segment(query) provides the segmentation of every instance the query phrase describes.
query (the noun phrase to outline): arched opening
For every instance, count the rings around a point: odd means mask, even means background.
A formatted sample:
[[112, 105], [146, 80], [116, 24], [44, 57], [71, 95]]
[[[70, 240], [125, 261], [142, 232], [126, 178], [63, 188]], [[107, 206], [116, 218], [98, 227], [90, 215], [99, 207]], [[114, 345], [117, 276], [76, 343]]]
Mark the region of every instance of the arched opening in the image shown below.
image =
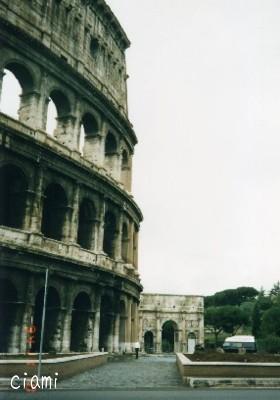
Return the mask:
[[5, 74], [3, 79], [2, 88], [0, 108], [1, 112], [6, 114], [13, 118], [18, 119], [19, 116], [18, 113], [20, 106], [20, 100], [22, 92], [22, 88], [19, 82], [13, 73], [6, 69], [4, 69], [4, 74]]
[[49, 98], [47, 114], [46, 131], [50, 136], [54, 136], [54, 132], [57, 126], [57, 120], [58, 116], [57, 111], [55, 104], [51, 98]]
[[114, 172], [117, 167], [117, 161], [118, 157], [117, 148], [117, 142], [115, 136], [111, 133], [109, 132], [106, 137], [105, 144], [105, 166], [108, 171], [113, 172]]
[[124, 223], [122, 227], [122, 258], [124, 262], [128, 262], [128, 257], [129, 241], [128, 228], [126, 223]]
[[167, 321], [163, 324], [162, 329], [162, 352], [173, 353], [175, 349], [175, 333], [177, 329], [175, 322], [171, 321]]
[[122, 152], [121, 174], [121, 180], [126, 189], [129, 190], [131, 189], [130, 184], [131, 181], [130, 176], [130, 162], [128, 152], [124, 149]]
[[5, 113], [13, 118], [18, 119], [24, 121], [28, 120], [28, 116], [30, 108], [30, 100], [28, 97], [28, 92], [31, 92], [33, 88], [33, 80], [31, 75], [27, 69], [22, 65], [15, 62], [11, 62], [6, 65], [4, 71], [4, 75], [2, 83], [1, 98], [0, 108], [1, 112]]
[[126, 333], [125, 327], [126, 325], [126, 317], [127, 319], [126, 312], [126, 306], [124, 301], [121, 301], [120, 304], [120, 315], [119, 334], [119, 343], [120, 351], [125, 351], [125, 347], [126, 337], [125, 339]]
[[57, 137], [67, 134], [66, 133], [69, 122], [68, 119], [70, 111], [70, 105], [69, 101], [65, 95], [59, 90], [53, 90], [47, 99], [46, 104], [47, 109], [46, 114], [46, 131], [49, 135]]
[[96, 144], [97, 137], [98, 131], [98, 123], [94, 116], [90, 113], [86, 113], [83, 117], [81, 122], [80, 139], [79, 148], [81, 153], [85, 155], [85, 156], [90, 155], [90, 153], [94, 151]]
[[129, 167], [129, 163], [128, 152], [125, 150], [123, 150], [122, 153], [122, 169], [128, 168]]
[[16, 351], [13, 345], [13, 340], [16, 333], [16, 326], [21, 324], [17, 320], [18, 300], [17, 291], [15, 287], [10, 280], [6, 279], [0, 279], [0, 316], [1, 320], [0, 327], [0, 353], [12, 352]]
[[99, 348], [102, 352], [102, 348], [105, 351], [112, 351], [113, 329], [113, 320], [114, 316], [113, 309], [113, 304], [112, 299], [108, 296], [102, 296], [101, 300], [100, 311], [100, 318], [99, 341]]
[[105, 215], [104, 224], [104, 235], [103, 246], [103, 250], [109, 257], [114, 258], [115, 250], [115, 246], [116, 226], [116, 218], [114, 214], [112, 212], [108, 211]]
[[[47, 293], [46, 311], [45, 318], [45, 324], [43, 346], [43, 352], [50, 352], [57, 351], [61, 350], [58, 348], [60, 341], [60, 330], [61, 328], [59, 319], [60, 313], [60, 300], [59, 295], [57, 291], [54, 287], [49, 287]], [[35, 301], [34, 316], [34, 320], [33, 324], [36, 329], [34, 337], [34, 342], [32, 346], [32, 351], [39, 352], [40, 344], [42, 321], [43, 308], [44, 300], [44, 288], [41, 288], [37, 294]]]
[[19, 168], [12, 165], [5, 165], [0, 170], [0, 225], [4, 225], [10, 227], [19, 229], [23, 228], [26, 207], [27, 183], [25, 176]]
[[77, 241], [80, 246], [86, 249], [94, 249], [94, 226], [96, 214], [94, 206], [90, 200], [84, 199], [80, 205], [79, 212], [78, 230], [78, 234]]
[[67, 200], [66, 195], [63, 189], [60, 185], [56, 184], [50, 184], [46, 189], [44, 193], [43, 209], [42, 222], [42, 226], [41, 230], [44, 236], [57, 240], [63, 240], [63, 233], [64, 225], [66, 217], [67, 205]]
[[117, 142], [115, 136], [111, 133], [109, 132], [106, 137], [105, 146], [105, 157], [109, 157], [117, 152]]
[[144, 349], [146, 353], [153, 353], [154, 351], [154, 336], [152, 332], [151, 331], [147, 331], [144, 336]]
[[81, 291], [76, 297], [73, 304], [72, 316], [71, 327], [71, 335], [70, 350], [75, 352], [84, 351], [88, 350], [87, 342], [89, 327], [89, 315], [91, 308], [91, 302], [89, 297], [87, 293]]

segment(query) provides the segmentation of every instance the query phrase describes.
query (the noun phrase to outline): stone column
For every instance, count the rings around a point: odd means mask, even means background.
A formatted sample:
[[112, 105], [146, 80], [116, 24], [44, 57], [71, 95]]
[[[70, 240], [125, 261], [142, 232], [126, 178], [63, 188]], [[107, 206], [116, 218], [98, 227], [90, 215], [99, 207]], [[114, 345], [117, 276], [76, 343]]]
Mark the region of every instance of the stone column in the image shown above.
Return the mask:
[[20, 343], [20, 352], [24, 353], [31, 351], [32, 343], [34, 339], [36, 329], [33, 325], [33, 321], [34, 309], [33, 305], [34, 297], [34, 276], [30, 275], [27, 279], [28, 279], [27, 283], [27, 287], [24, 298], [25, 298], [25, 304], [24, 308], [21, 322]]
[[128, 239], [129, 237], [128, 246], [127, 256], [128, 262], [129, 264], [133, 264], [133, 238], [134, 226], [133, 222], [130, 222], [128, 226]]
[[162, 341], [161, 329], [161, 325], [159, 316], [157, 316], [157, 320], [156, 337], [156, 350], [155, 348], [156, 353], [161, 353]]
[[105, 198], [101, 201], [99, 215], [99, 220], [98, 220], [96, 229], [98, 233], [97, 235], [96, 246], [96, 251], [99, 253], [104, 253], [103, 249], [104, 231], [104, 226], [105, 210], [106, 206], [105, 202]]
[[80, 188], [77, 182], [76, 183], [73, 192], [71, 200], [71, 204], [68, 208], [68, 210], [65, 225], [65, 239], [70, 243], [77, 243], [78, 224], [79, 202]]
[[119, 337], [120, 318], [120, 314], [118, 313], [115, 314], [114, 323], [114, 337], [113, 342], [114, 340], [113, 347], [113, 352], [117, 352], [116, 353], [120, 352]]
[[18, 113], [20, 121], [25, 123], [33, 127], [38, 128], [40, 127], [41, 123], [40, 119], [39, 118], [39, 107], [41, 94], [37, 91], [33, 91], [31, 92], [25, 93], [21, 95], [21, 99], [20, 106]]
[[36, 172], [34, 184], [34, 189], [30, 191], [28, 203], [29, 203], [27, 214], [30, 216], [26, 215], [25, 228], [37, 233], [41, 232], [42, 213], [43, 199], [42, 187], [43, 185], [44, 173], [45, 171], [43, 167], [39, 164], [37, 168], [36, 167]]
[[98, 165], [100, 165], [101, 144], [102, 142], [102, 135], [103, 134], [100, 133], [93, 135], [87, 135], [85, 136], [85, 140], [83, 152], [83, 156], [88, 160]]
[[132, 301], [129, 297], [127, 303], [127, 311], [126, 328], [126, 349], [124, 349], [128, 352], [130, 352], [132, 351], [131, 340], [131, 309]]
[[98, 352], [99, 350], [99, 337], [100, 319], [100, 311], [101, 297], [99, 293], [96, 298], [95, 307], [94, 325], [93, 334], [93, 351]]
[[115, 251], [114, 252], [114, 257], [117, 261], [121, 261], [122, 259], [122, 232], [123, 216], [121, 212], [120, 212], [116, 223], [117, 225], [115, 234], [114, 247]]
[[64, 352], [68, 352], [70, 351], [71, 333], [72, 312], [72, 308], [68, 308], [64, 311], [62, 321], [61, 343], [61, 351]]
[[57, 119], [57, 126], [55, 130], [54, 131], [54, 137], [61, 143], [72, 150], [78, 150], [77, 147], [77, 143], [78, 141], [77, 136], [77, 132], [74, 136], [76, 117], [73, 115], [68, 115], [64, 116], [59, 116]]

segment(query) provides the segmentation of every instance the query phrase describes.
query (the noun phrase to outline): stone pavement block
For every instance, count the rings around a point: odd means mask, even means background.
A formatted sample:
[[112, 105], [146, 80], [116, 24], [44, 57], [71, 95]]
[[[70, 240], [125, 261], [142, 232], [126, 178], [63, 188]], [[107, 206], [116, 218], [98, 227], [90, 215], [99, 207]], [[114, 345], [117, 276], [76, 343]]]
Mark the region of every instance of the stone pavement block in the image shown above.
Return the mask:
[[175, 361], [175, 356], [159, 356], [154, 355], [146, 357], [141, 357], [137, 360], [133, 359], [132, 360], [118, 361], [113, 363], [109, 363], [105, 365], [78, 375], [70, 379], [64, 381], [59, 384], [60, 388], [93, 388], [97, 389], [116, 388], [146, 388], [177, 387], [182, 386], [182, 384]]

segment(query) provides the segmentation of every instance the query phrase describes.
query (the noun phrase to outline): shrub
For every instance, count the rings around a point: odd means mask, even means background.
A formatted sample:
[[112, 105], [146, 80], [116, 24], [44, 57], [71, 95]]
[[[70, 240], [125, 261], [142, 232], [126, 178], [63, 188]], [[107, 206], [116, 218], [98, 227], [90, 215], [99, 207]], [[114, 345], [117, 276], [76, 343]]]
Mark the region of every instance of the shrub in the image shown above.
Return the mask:
[[280, 336], [270, 335], [266, 337], [257, 341], [257, 347], [259, 351], [263, 351], [269, 353], [280, 353]]

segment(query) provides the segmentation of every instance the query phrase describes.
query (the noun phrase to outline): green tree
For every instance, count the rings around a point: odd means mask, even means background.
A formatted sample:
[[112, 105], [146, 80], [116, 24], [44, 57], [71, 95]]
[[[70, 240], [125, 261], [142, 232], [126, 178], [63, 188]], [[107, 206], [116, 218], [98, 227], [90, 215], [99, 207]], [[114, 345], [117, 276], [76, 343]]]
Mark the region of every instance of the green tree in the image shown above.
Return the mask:
[[261, 324], [261, 331], [264, 337], [265, 336], [270, 335], [274, 335], [280, 337], [280, 306], [278, 305], [273, 305], [273, 306], [264, 312]]
[[236, 289], [227, 289], [223, 291], [215, 293], [214, 295], [205, 297], [205, 307], [216, 306], [235, 305], [239, 305], [245, 302], [256, 300], [255, 299], [259, 292], [253, 287], [239, 287]]
[[216, 346], [217, 346], [218, 338], [219, 334], [224, 331], [232, 335], [234, 335], [240, 327], [248, 323], [248, 315], [244, 312], [237, 306], [225, 305], [227, 306], [212, 307], [208, 307], [205, 312], [205, 325], [206, 325], [212, 328], [214, 333]]
[[273, 304], [270, 296], [265, 296], [264, 290], [260, 290], [257, 300], [255, 303], [252, 315], [252, 334], [256, 337], [260, 337], [261, 335], [261, 325], [263, 317], [264, 312], [272, 307]]

